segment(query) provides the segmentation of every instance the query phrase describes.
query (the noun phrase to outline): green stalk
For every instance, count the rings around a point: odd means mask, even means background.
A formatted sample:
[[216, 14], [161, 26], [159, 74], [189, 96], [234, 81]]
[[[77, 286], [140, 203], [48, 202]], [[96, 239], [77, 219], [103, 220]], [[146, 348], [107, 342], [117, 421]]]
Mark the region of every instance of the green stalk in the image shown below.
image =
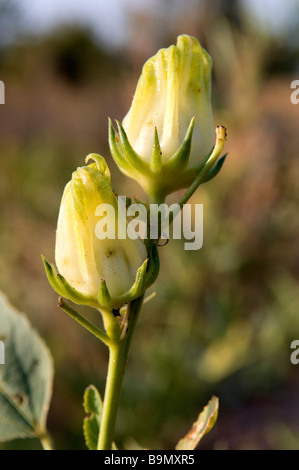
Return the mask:
[[109, 347], [109, 361], [105, 392], [100, 430], [98, 444], [98, 450], [111, 450], [114, 433], [121, 388], [127, 358], [125, 353], [126, 349], [125, 340], [121, 343], [116, 343], [112, 346]]
[[86, 329], [95, 336], [108, 346], [110, 343], [110, 337], [99, 328], [85, 318], [79, 313], [72, 308], [60, 297], [59, 300], [58, 306], [66, 313], [85, 328]]
[[212, 167], [214, 165], [223, 149], [226, 137], [226, 128], [223, 126], [218, 126], [216, 129], [216, 142], [212, 152], [203, 169], [201, 170], [196, 178], [191, 185], [186, 191], [182, 197], [178, 202], [178, 204], [182, 210], [184, 204], [189, 200], [199, 186], [204, 180], [207, 174]]
[[[127, 324], [123, 327], [128, 327], [126, 332], [119, 330], [119, 323], [115, 322], [115, 318], [111, 318], [110, 314], [104, 316], [104, 322], [107, 333], [110, 340], [108, 344], [109, 350], [109, 360], [101, 423], [97, 449], [100, 450], [111, 450], [114, 437], [114, 433], [123, 378], [132, 337], [137, 320], [143, 301], [143, 296], [129, 303], [126, 313]], [[216, 143], [212, 152], [204, 167], [178, 203], [181, 209], [204, 179], [210, 169], [214, 164], [223, 148], [225, 137], [225, 129], [221, 126], [216, 129], [217, 136]], [[165, 195], [157, 191], [152, 191], [149, 195], [151, 204], [161, 204], [165, 199]], [[149, 253], [151, 250], [151, 245], [155, 242], [148, 237], [147, 242], [147, 247]]]
[[112, 343], [109, 344], [109, 361], [108, 368], [101, 423], [97, 450], [111, 450], [114, 437], [114, 433], [120, 396], [122, 383], [127, 361], [128, 354], [134, 329], [136, 324], [139, 312], [143, 302], [143, 296], [129, 303], [127, 311], [128, 319], [128, 329], [123, 339], [116, 340]]

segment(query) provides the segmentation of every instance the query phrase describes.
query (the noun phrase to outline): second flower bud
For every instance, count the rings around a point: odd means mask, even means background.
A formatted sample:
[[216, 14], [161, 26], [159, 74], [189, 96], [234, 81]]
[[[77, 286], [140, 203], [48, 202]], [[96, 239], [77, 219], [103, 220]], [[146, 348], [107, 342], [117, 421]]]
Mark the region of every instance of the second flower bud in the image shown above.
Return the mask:
[[[121, 305], [141, 295], [145, 289], [145, 281], [147, 262], [147, 253], [144, 243], [139, 239], [132, 240], [128, 237], [120, 239], [117, 232], [117, 224], [118, 210], [117, 201], [110, 184], [110, 174], [105, 160], [99, 155], [92, 154], [87, 159], [92, 159], [96, 162], [77, 169], [73, 174], [72, 179], [65, 188], [61, 203], [57, 226], [55, 259], [59, 274], [55, 275], [54, 268], [45, 261], [48, 277], [53, 287], [60, 295], [78, 303], [107, 308], [117, 308]], [[99, 220], [97, 214], [98, 208], [106, 204], [113, 208], [113, 220], [107, 221], [116, 228], [114, 238], [99, 239], [96, 235], [96, 227]]]

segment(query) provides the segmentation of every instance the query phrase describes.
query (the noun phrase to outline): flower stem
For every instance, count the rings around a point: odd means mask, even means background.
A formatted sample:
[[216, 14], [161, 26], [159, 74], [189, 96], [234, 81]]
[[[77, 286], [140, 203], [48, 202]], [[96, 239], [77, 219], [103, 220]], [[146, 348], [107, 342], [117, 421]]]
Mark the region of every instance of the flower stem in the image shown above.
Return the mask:
[[104, 399], [102, 416], [98, 444], [98, 450], [111, 450], [114, 437], [114, 433], [121, 390], [122, 383], [132, 336], [143, 301], [143, 296], [129, 303], [127, 311], [128, 319], [128, 329], [123, 339], [115, 341], [109, 345], [109, 360], [108, 369]]
[[182, 197], [178, 202], [179, 207], [182, 209], [184, 204], [187, 202], [194, 193], [198, 187], [202, 182], [209, 171], [217, 160], [220, 154], [223, 149], [226, 137], [226, 128], [223, 126], [218, 126], [216, 129], [216, 142], [212, 152], [203, 169], [201, 170], [196, 178], [191, 185], [186, 191]]
[[110, 339], [107, 334], [106, 334], [99, 328], [85, 318], [83, 316], [68, 305], [65, 302], [60, 296], [58, 306], [75, 320], [90, 332], [108, 346], [110, 343]]
[[98, 450], [111, 450], [116, 420], [121, 388], [126, 363], [125, 342], [117, 343], [109, 347], [109, 361], [108, 370], [103, 408], [98, 445]]

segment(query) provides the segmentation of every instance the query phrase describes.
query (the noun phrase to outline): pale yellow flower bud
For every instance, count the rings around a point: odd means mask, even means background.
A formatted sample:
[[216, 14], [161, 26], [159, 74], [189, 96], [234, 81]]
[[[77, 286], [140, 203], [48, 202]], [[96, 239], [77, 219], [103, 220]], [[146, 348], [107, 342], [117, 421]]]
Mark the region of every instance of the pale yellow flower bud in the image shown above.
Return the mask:
[[173, 191], [190, 186], [202, 169], [213, 148], [214, 136], [214, 129], [211, 102], [211, 57], [200, 45], [196, 38], [186, 35], [178, 36], [177, 46], [171, 46], [167, 49], [162, 49], [145, 63], [136, 90], [131, 107], [122, 124], [117, 123], [119, 136], [117, 136], [111, 122], [109, 128], [109, 143], [112, 156], [123, 173], [139, 182], [152, 199], [160, 201]]
[[157, 129], [162, 156], [162, 162], [168, 161], [176, 152], [185, 138], [191, 119], [195, 118], [189, 165], [198, 163], [212, 149], [214, 138], [214, 129], [211, 104], [211, 59], [209, 55], [200, 45], [196, 38], [186, 35], [180, 35], [177, 40], [177, 46], [173, 45], [166, 49], [162, 49], [145, 63], [137, 87], [131, 107], [122, 123], [132, 147], [143, 159], [150, 161], [152, 154], [155, 127]]
[[[61, 203], [56, 236], [56, 264], [59, 272], [65, 279], [69, 285], [79, 293], [97, 299], [104, 279], [111, 298], [119, 297], [128, 292], [134, 283], [137, 271], [147, 258], [145, 246], [140, 239], [133, 240], [129, 238], [117, 239], [117, 201], [110, 185], [110, 176], [108, 168], [99, 155], [95, 163], [78, 169], [73, 174], [72, 179], [66, 186]], [[99, 239], [96, 235], [96, 226], [99, 218], [96, 214], [96, 209], [102, 204], [109, 204], [115, 209], [115, 219], [107, 222], [116, 226], [116, 239]], [[111, 212], [107, 212], [108, 217]]]

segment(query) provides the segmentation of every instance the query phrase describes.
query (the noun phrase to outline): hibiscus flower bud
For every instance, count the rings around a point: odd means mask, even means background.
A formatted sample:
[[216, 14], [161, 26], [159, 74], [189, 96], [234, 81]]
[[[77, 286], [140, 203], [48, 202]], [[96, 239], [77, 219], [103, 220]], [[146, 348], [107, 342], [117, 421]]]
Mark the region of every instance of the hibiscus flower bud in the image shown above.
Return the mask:
[[[55, 259], [59, 274], [55, 273], [55, 268], [45, 261], [45, 265], [49, 280], [56, 291], [62, 296], [70, 299], [77, 303], [85, 304], [98, 307], [116, 308], [144, 293], [147, 262], [147, 253], [144, 243], [138, 238], [134, 240], [128, 237], [119, 239], [118, 235], [117, 222], [118, 212], [117, 201], [110, 184], [110, 173], [105, 161], [101, 156], [93, 154], [87, 158], [92, 158], [96, 162], [87, 166], [79, 168], [73, 173], [71, 181], [66, 185], [61, 203], [57, 226]], [[113, 220], [107, 220], [108, 225], [115, 227], [115, 237], [98, 239], [96, 227], [99, 220], [98, 211], [103, 204], [108, 205], [111, 210], [107, 212], [107, 217], [113, 217]]]
[[124, 119], [122, 125], [118, 123], [118, 137], [110, 122], [110, 149], [113, 157], [121, 170], [127, 175], [137, 180], [149, 195], [159, 194], [162, 198], [178, 189], [189, 186], [194, 180], [202, 166], [203, 159], [212, 151], [214, 138], [214, 128], [211, 101], [211, 57], [200, 45], [196, 38], [186, 35], [180, 35], [177, 40], [177, 45], [162, 49], [145, 63], [137, 87], [130, 110]]

